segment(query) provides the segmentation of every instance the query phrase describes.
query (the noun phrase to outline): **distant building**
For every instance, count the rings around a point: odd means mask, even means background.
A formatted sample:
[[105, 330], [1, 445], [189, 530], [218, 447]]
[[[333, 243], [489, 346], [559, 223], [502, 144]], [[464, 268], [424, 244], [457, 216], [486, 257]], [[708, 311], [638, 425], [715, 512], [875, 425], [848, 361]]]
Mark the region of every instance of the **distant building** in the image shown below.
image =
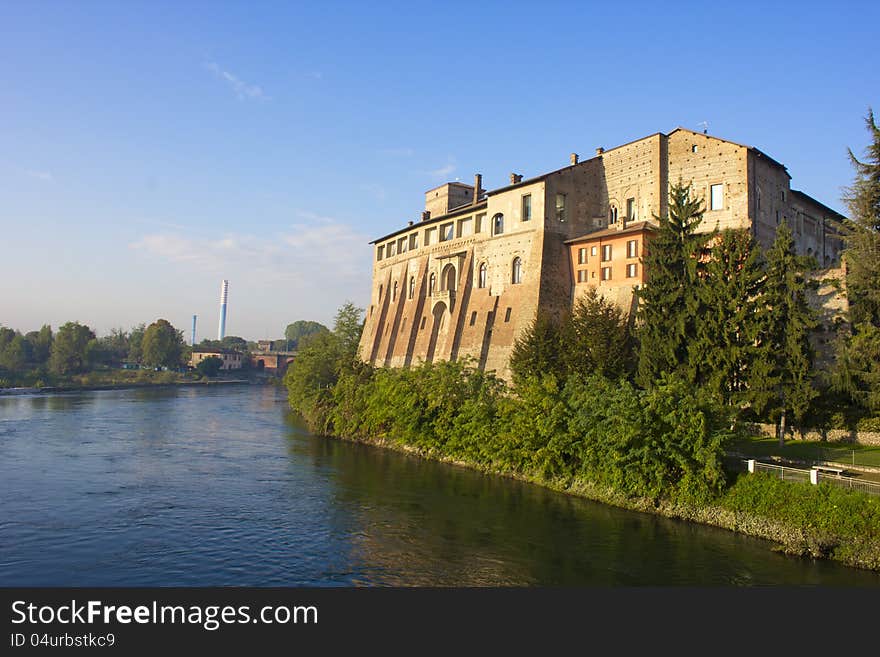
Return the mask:
[[267, 351], [252, 352], [249, 357], [251, 366], [256, 369], [279, 375], [284, 373], [287, 367], [295, 358], [296, 352], [280, 351]]
[[787, 168], [758, 149], [678, 127], [668, 134], [659, 133], [610, 149], [597, 148], [595, 157], [582, 161], [573, 153], [568, 166], [529, 179], [513, 172], [509, 184], [492, 190], [482, 190], [482, 176], [476, 175], [473, 186], [455, 181], [427, 191], [421, 219], [373, 241], [373, 282], [360, 345], [360, 358], [374, 365], [397, 367], [472, 356], [481, 368], [509, 378], [509, 358], [516, 340], [531, 323], [539, 308], [558, 317], [570, 311], [576, 297], [592, 285], [627, 310], [632, 310], [632, 291], [644, 282], [643, 259], [656, 217], [667, 214], [670, 185], [682, 180], [706, 205], [699, 231], [746, 228], [765, 249], [771, 244], [782, 221], [790, 225], [798, 253], [814, 256], [821, 267], [837, 267], [842, 246], [841, 215], [804, 193], [791, 189]]
[[244, 356], [242, 353], [226, 349], [206, 348], [194, 347], [189, 363], [191, 367], [196, 367], [198, 363], [207, 358], [213, 356], [220, 358], [223, 362], [220, 370], [234, 370], [243, 368]]

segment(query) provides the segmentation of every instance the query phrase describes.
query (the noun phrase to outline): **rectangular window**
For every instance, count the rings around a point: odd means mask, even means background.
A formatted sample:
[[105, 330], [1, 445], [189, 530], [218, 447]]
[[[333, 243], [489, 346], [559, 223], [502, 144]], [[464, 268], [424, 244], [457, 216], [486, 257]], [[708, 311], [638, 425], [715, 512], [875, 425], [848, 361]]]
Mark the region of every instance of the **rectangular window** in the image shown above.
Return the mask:
[[527, 221], [531, 220], [531, 195], [529, 194], [522, 197], [522, 221]]
[[384, 255], [384, 245], [381, 245], [377, 247], [377, 261], [379, 261], [383, 259]]
[[587, 271], [585, 270], [578, 270], [578, 274], [577, 279], [578, 283], [582, 283], [587, 281]]
[[425, 231], [424, 245], [427, 246], [431, 244], [436, 242], [436, 228], [430, 228]]
[[409, 236], [409, 249], [414, 250], [418, 248], [418, 233], [414, 233]]
[[612, 245], [603, 245], [602, 250], [602, 261], [610, 261], [612, 258]]
[[425, 328], [426, 320], [426, 316], [423, 316], [420, 323], [420, 330], [422, 330]]
[[454, 235], [454, 225], [452, 222], [445, 224], [440, 227], [440, 241], [448, 241], [453, 239]]
[[504, 322], [509, 322], [511, 315], [511, 306], [506, 309], [505, 316]]
[[475, 220], [474, 233], [482, 233], [485, 221], [486, 213], [476, 215]]
[[406, 237], [403, 237], [398, 240], [397, 245], [397, 252], [402, 253], [406, 252], [407, 248], [408, 240]]
[[472, 312], [469, 324], [470, 326], [474, 326], [477, 316], [477, 312], [475, 311], [473, 312]]
[[627, 258], [633, 258], [638, 257], [638, 240], [631, 240], [627, 242]]
[[611, 280], [611, 267], [603, 267], [601, 270], [601, 279], [604, 280]]
[[459, 220], [457, 233], [458, 237], [465, 237], [473, 234], [473, 219], [469, 217], [464, 219]]
[[566, 220], [566, 195], [560, 193], [556, 195], [556, 217], [558, 221], [563, 222]]
[[594, 258], [597, 254], [597, 246], [592, 246], [590, 251], [590, 255]]
[[635, 221], [637, 218], [637, 212], [634, 198], [629, 198], [626, 203], [627, 215], [627, 221]]
[[722, 210], [724, 205], [723, 192], [723, 184], [714, 184], [710, 186], [710, 210]]
[[633, 263], [627, 265], [627, 272], [626, 274], [627, 278], [633, 278], [637, 276], [637, 264]]
[[578, 253], [578, 264], [585, 264], [587, 261], [587, 248], [579, 248]]
[[391, 242], [386, 245], [386, 253], [387, 257], [392, 257], [394, 254], [394, 244], [395, 243]]

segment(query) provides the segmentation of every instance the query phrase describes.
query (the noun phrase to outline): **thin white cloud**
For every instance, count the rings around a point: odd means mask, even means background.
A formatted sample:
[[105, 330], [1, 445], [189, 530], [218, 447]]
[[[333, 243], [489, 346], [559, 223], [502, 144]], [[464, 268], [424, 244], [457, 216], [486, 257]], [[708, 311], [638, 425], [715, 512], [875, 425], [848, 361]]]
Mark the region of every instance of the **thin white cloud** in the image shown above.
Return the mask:
[[341, 284], [360, 283], [364, 280], [369, 280], [371, 259], [367, 236], [358, 232], [348, 225], [337, 220], [308, 212], [298, 212], [298, 221], [283, 232], [270, 237], [230, 233], [208, 240], [174, 231], [144, 235], [140, 240], [129, 245], [131, 249], [197, 270], [208, 272], [244, 271], [266, 283], [285, 281], [304, 288], [314, 288], [317, 272]]
[[398, 148], [388, 148], [382, 149], [378, 152], [382, 155], [393, 157], [412, 157], [415, 153], [414, 149], [407, 147], [402, 147]]
[[28, 176], [40, 180], [47, 182], [54, 182], [54, 177], [52, 173], [48, 171], [29, 170], [27, 169], [23, 172]]
[[249, 84], [239, 78], [235, 75], [223, 69], [214, 62], [209, 62], [206, 67], [212, 71], [217, 78], [226, 82], [236, 95], [239, 100], [246, 100], [250, 99], [263, 100], [270, 100], [270, 97], [266, 95], [260, 86]]
[[428, 172], [431, 177], [438, 178], [447, 178], [450, 174], [456, 170], [456, 165], [450, 162], [450, 163], [442, 167], [432, 170]]
[[384, 187], [378, 184], [371, 183], [359, 184], [359, 188], [363, 191], [371, 195], [379, 201], [384, 201], [386, 197], [386, 191]]

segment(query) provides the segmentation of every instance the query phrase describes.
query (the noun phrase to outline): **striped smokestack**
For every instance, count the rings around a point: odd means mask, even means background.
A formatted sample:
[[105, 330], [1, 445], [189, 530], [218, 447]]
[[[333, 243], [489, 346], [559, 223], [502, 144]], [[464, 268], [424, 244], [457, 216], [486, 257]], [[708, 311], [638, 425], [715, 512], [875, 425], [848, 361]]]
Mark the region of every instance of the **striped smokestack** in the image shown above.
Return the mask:
[[218, 334], [218, 340], [221, 340], [225, 337], [226, 321], [227, 297], [228, 293], [228, 280], [223, 280], [221, 284], [220, 307], [220, 316]]

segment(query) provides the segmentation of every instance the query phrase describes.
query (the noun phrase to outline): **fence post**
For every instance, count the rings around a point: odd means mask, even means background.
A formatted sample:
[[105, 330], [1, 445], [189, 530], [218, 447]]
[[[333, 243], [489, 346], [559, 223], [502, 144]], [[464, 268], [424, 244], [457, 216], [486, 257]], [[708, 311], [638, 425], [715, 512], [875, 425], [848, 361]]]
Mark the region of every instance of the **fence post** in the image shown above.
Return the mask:
[[818, 470], [814, 469], [810, 469], [810, 483], [813, 485], [818, 485], [819, 481], [819, 474]]
[[755, 459], [749, 459], [747, 462], [748, 472], [750, 473], [754, 473], [755, 471]]

